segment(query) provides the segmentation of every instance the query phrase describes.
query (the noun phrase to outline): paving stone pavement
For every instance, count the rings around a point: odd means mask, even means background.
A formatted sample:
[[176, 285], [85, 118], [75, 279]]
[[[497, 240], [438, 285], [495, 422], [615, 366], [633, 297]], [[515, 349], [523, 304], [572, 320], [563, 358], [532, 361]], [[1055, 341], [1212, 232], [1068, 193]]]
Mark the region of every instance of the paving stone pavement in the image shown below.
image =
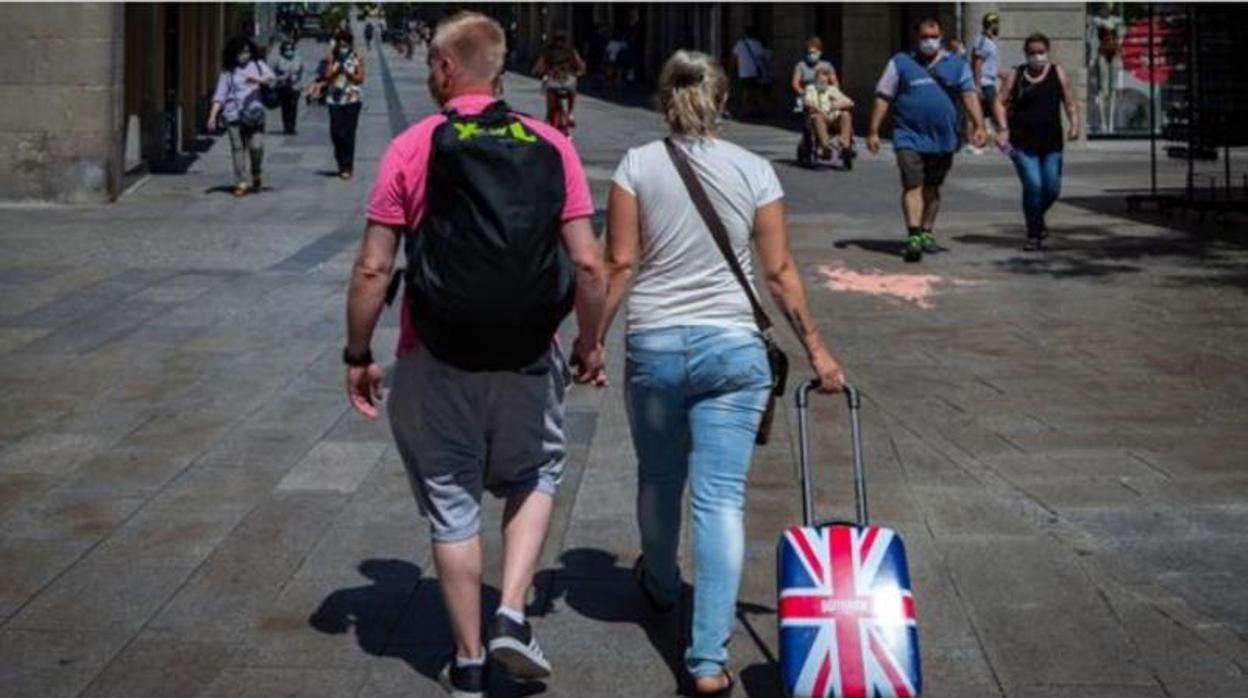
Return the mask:
[[[0, 694], [7, 696], [439, 696], [433, 677], [449, 646], [426, 539], [386, 425], [356, 418], [340, 394], [343, 293], [372, 171], [391, 134], [431, 110], [420, 56], [410, 62], [386, 50], [372, 55], [354, 181], [333, 178], [325, 112], [305, 109], [298, 136], [267, 135], [266, 191], [237, 201], [228, 196], [228, 146], [219, 141], [183, 175], [155, 176], [113, 206], [0, 209]], [[1248, 539], [1248, 412], [1248, 250], [1222, 236], [1199, 236], [1127, 215], [1115, 190], [1146, 182], [1146, 158], [1136, 144], [1100, 144], [1068, 152], [1064, 200], [1053, 211], [1051, 251], [1023, 255], [1014, 174], [998, 155], [960, 157], [948, 186], [938, 235], [947, 250], [914, 268], [898, 261], [897, 182], [889, 153], [862, 158], [853, 173], [800, 171], [792, 166], [793, 133], [769, 127], [730, 123], [725, 135], [774, 160], [787, 193], [794, 248], [818, 317], [853, 380], [862, 388], [872, 516], [905, 535], [911, 556], [928, 696], [1248, 696]], [[541, 689], [551, 695], [671, 696], [680, 622], [648, 619], [627, 574], [636, 553], [633, 458], [619, 389], [572, 391], [569, 403], [571, 465], [533, 597], [534, 624], [557, 672]], [[776, 696], [775, 535], [800, 516], [794, 474], [793, 416], [786, 400], [773, 443], [757, 452], [750, 482], [747, 559], [733, 658], [748, 696]], [[623, 150], [661, 133], [654, 113], [589, 98], [580, 101], [577, 141], [600, 206]], [[844, 516], [850, 503], [842, 402], [819, 399], [813, 411], [819, 509]], [[506, 97], [525, 111], [542, 107], [533, 81], [509, 75]], [[899, 282], [931, 291], [911, 298], [848, 291]], [[374, 346], [381, 352], [395, 341], [396, 317], [388, 310]], [[622, 378], [619, 328], [610, 342], [612, 379]], [[1163, 162], [1162, 179], [1181, 182], [1181, 171]]]

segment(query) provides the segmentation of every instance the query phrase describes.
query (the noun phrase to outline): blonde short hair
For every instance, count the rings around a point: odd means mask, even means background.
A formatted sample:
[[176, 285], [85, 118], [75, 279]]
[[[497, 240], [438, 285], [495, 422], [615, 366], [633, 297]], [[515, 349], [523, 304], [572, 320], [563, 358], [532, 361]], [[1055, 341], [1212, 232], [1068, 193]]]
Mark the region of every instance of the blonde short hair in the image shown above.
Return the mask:
[[709, 55], [697, 51], [678, 50], [665, 63], [659, 75], [659, 101], [660, 109], [673, 133], [680, 134], [711, 136], [717, 135], [723, 106], [728, 96], [728, 79], [721, 65]]
[[445, 19], [438, 24], [430, 47], [438, 53], [448, 55], [476, 82], [488, 83], [502, 73], [506, 51], [506, 41], [504, 31], [497, 21], [478, 12], [461, 11]]

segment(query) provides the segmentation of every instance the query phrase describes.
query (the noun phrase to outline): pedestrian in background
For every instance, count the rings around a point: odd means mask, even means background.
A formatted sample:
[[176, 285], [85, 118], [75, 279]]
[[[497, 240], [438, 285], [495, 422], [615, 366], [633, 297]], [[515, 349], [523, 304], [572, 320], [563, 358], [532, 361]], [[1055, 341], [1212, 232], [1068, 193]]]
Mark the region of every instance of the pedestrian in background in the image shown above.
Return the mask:
[[[566, 33], [556, 30], [543, 48], [530, 72], [541, 79], [542, 89], [546, 99], [546, 122], [565, 131], [575, 126], [574, 112], [579, 78], [586, 72], [586, 64], [579, 52], [574, 48]], [[567, 102], [566, 111], [562, 106], [562, 102], [565, 98]]]
[[940, 188], [952, 165], [954, 154], [961, 145], [958, 102], [962, 104], [971, 121], [973, 145], [983, 147], [986, 138], [979, 96], [970, 67], [966, 62], [943, 48], [941, 23], [935, 18], [927, 18], [916, 24], [914, 30], [915, 50], [897, 54], [890, 60], [877, 85], [867, 140], [868, 150], [873, 154], [879, 151], [879, 130], [890, 108], [893, 116], [893, 143], [902, 183], [902, 210], [907, 233], [902, 255], [906, 262], [919, 262], [924, 252], [936, 252], [934, 228], [940, 204]]
[[[232, 192], [235, 197], [242, 197], [252, 190], [260, 191], [262, 184], [263, 135], [268, 112], [261, 99], [261, 86], [274, 86], [276, 77], [271, 69], [259, 56], [259, 50], [247, 36], [237, 35], [227, 41], [222, 53], [222, 63], [208, 118], [209, 128], [217, 128], [218, 118], [223, 119], [230, 142], [235, 183]], [[250, 158], [250, 182], [248, 178], [248, 158]]]
[[1049, 60], [1050, 39], [1042, 33], [1033, 33], [1023, 42], [1026, 61], [1007, 76], [994, 106], [994, 114], [1000, 129], [997, 135], [998, 145], [1011, 156], [1022, 185], [1022, 200], [1027, 236], [1024, 250], [1039, 251], [1048, 233], [1044, 216], [1060, 194], [1064, 142], [1061, 114], [1063, 106], [1067, 116], [1066, 138], [1073, 141], [1080, 137], [1080, 113], [1065, 69]]
[[343, 30], [336, 35], [334, 45], [327, 59], [325, 99], [329, 111], [330, 133], [339, 176], [345, 180], [353, 176], [356, 135], [362, 103], [361, 87], [365, 79], [365, 68], [363, 58], [354, 49], [351, 31]]
[[366, 41], [366, 47], [371, 52], [375, 30], [374, 25], [370, 22], [365, 25], [364, 34]]
[[[628, 293], [625, 399], [638, 466], [637, 518], [643, 552], [634, 567], [634, 576], [655, 612], [671, 612], [680, 602], [682, 584], [678, 560], [684, 484], [689, 483], [695, 573], [691, 641], [683, 661], [697, 695], [728, 695], [734, 680], [727, 666], [745, 550], [744, 519], [747, 474], [757, 433], [772, 386], [772, 371], [752, 306], [752, 243], [758, 251], [764, 280], [804, 348], [823, 391], [838, 391], [843, 381], [841, 369], [825, 345], [808, 308], [800, 274], [789, 249], [781, 185], [769, 161], [719, 137], [720, 117], [728, 96], [728, 78], [716, 60], [700, 52], [678, 51], [668, 60], [659, 77], [659, 103], [670, 130], [670, 145], [661, 139], [629, 150], [616, 170], [609, 196], [607, 244], [608, 302], [599, 342], [603, 341], [614, 316]], [[676, 167], [677, 157], [688, 163], [710, 198], [741, 272], [739, 278], [715, 240]]]
[[731, 64], [735, 69], [741, 101], [743, 116], [755, 116], [762, 107], [771, 84], [771, 53], [757, 37], [753, 26], [745, 26], [742, 38], [735, 43], [731, 52]]
[[[368, 223], [353, 270], [348, 299], [347, 390], [352, 405], [365, 416], [376, 419], [383, 372], [369, 350], [400, 242], [405, 242], [408, 260], [399, 348], [387, 407], [394, 436], [421, 510], [429, 519], [434, 560], [455, 646], [439, 677], [453, 697], [476, 698], [486, 694], [487, 653], [516, 679], [541, 679], [552, 671], [525, 616], [526, 602], [552, 516], [555, 495], [565, 467], [564, 398], [570, 382], [569, 366], [553, 336], [565, 314], [574, 307], [580, 335], [571, 346], [581, 382], [602, 372], [602, 349], [592, 340], [601, 324], [605, 287], [601, 254], [590, 221], [594, 208], [585, 171], [571, 141], [543, 122], [514, 112], [495, 96], [506, 53], [503, 27], [483, 14], [459, 13], [440, 24], [429, 48], [429, 89], [440, 110], [399, 134], [383, 154], [367, 211]], [[481, 498], [484, 490], [505, 498], [500, 604], [489, 624], [488, 642], [482, 643]]]
[[[976, 84], [980, 91], [981, 112], [987, 117], [992, 115], [997, 93], [997, 86], [1000, 75], [999, 62], [999, 47], [996, 38], [999, 34], [999, 14], [991, 11], [982, 18], [982, 30], [972, 44], [971, 64]], [[982, 153], [982, 148], [975, 148], [976, 154]]]
[[283, 132], [288, 135], [296, 134], [296, 127], [299, 97], [302, 89], [304, 66], [302, 60], [297, 51], [294, 42], [287, 40], [280, 44], [278, 57], [273, 66], [280, 103], [283, 126]]

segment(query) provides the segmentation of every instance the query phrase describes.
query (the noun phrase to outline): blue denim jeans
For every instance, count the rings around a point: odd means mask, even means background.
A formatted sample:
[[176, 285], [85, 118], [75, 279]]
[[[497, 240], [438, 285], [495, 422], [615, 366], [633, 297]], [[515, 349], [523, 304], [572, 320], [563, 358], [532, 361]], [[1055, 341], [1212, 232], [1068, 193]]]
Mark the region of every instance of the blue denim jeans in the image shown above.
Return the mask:
[[744, 554], [744, 514], [746, 481], [756, 434], [766, 403], [771, 378], [764, 345], [757, 333], [696, 325], [631, 333], [627, 338], [626, 401], [638, 467], [637, 513], [648, 587], [661, 598], [676, 602], [682, 589], [677, 554], [680, 536], [682, 493], [689, 481], [695, 579], [691, 645], [685, 653], [686, 669], [695, 677], [721, 673], [728, 658], [727, 644], [732, 632]]
[[1011, 156], [1022, 184], [1022, 196], [1024, 213], [1028, 236], [1038, 236], [1045, 229], [1044, 216], [1047, 211], [1057, 199], [1060, 194], [1062, 166], [1062, 151], [1058, 151], [1042, 154], [1036, 154], [1016, 148], [1012, 151]]

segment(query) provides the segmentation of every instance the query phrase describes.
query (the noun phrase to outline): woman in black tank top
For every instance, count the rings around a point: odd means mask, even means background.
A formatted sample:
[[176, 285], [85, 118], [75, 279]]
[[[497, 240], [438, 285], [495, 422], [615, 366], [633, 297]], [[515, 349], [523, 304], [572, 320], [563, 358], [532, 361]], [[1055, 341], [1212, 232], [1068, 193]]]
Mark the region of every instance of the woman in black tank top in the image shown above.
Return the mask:
[[1048, 61], [1049, 39], [1042, 34], [1033, 34], [1026, 39], [1024, 45], [1027, 63], [1016, 68], [1013, 74], [1007, 77], [994, 106], [994, 115], [998, 126], [1008, 123], [1008, 128], [1001, 128], [997, 133], [998, 146], [1012, 158], [1022, 184], [1023, 204], [1028, 240], [1024, 249], [1031, 251], [1040, 249], [1048, 231], [1043, 217], [1059, 196], [1062, 168], [1063, 130], [1061, 113], [1063, 105], [1070, 124], [1066, 137], [1074, 141], [1079, 135], [1078, 109], [1071, 90], [1069, 78], [1061, 67]]

